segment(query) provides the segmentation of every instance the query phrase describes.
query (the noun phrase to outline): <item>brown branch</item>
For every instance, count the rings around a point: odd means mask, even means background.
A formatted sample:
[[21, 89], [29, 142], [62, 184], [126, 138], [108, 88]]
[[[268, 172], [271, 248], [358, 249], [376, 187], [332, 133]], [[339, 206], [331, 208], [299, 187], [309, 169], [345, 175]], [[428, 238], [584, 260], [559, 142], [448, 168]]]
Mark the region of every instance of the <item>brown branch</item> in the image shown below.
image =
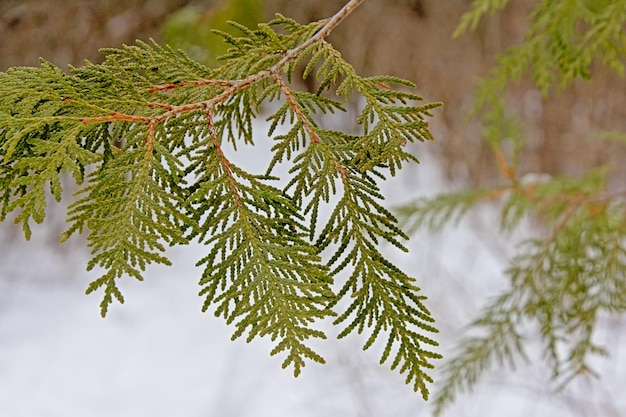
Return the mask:
[[[203, 108], [213, 108], [217, 105], [244, 88], [280, 73], [284, 66], [297, 57], [303, 51], [313, 43], [324, 40], [332, 31], [336, 27], [353, 11], [365, 0], [351, 0], [333, 16], [325, 21], [324, 26], [313, 36], [298, 46], [286, 52], [281, 60], [268, 69], [259, 72], [244, 79], [225, 83], [230, 83], [227, 89], [220, 94], [210, 99], [205, 101], [178, 106], [173, 106], [171, 110], [158, 117], [159, 121], [178, 114]], [[222, 83], [219, 79], [216, 83]]]
[[265, 70], [245, 79], [236, 81], [233, 82], [232, 86], [221, 93], [208, 100], [176, 106], [171, 106], [171, 109], [153, 118], [158, 122], [160, 122], [176, 115], [200, 109], [211, 109], [215, 108], [217, 104], [221, 103], [239, 91], [270, 76], [270, 70]]
[[173, 106], [165, 103], [151, 102], [149, 102], [148, 105], [151, 108], [161, 108], [166, 110], [167, 111], [168, 111], [172, 110]]
[[[291, 91], [279, 73], [274, 73], [272, 76], [274, 80], [281, 90], [290, 106], [308, 134], [312, 143], [319, 143], [321, 142], [319, 137], [308, 119], [301, 109]], [[340, 162], [334, 159], [334, 164], [338, 171], [342, 180], [346, 180], [350, 171]]]
[[182, 81], [174, 83], [169, 83], [158, 85], [151, 87], [148, 91], [151, 93], [162, 92], [166, 92], [173, 89], [178, 87], [191, 86], [203, 86], [207, 85], [223, 87], [230, 87], [233, 85], [233, 81], [227, 80], [193, 80], [189, 81]]
[[338, 170], [340, 174], [340, 176], [342, 180], [346, 180], [348, 176], [349, 173], [347, 168], [342, 164], [336, 160], [334, 162], [335, 166]]
[[502, 174], [505, 178], [511, 181], [516, 181], [516, 176], [515, 172], [509, 165], [504, 154], [500, 145], [496, 145], [492, 147], [497, 161], [498, 169]]
[[[152, 108], [160, 107], [167, 110], [160, 115], [151, 117], [144, 117], [124, 114], [116, 112], [108, 116], [84, 118], [80, 119], [84, 124], [112, 121], [130, 121], [140, 123], [148, 123], [152, 138], [147, 140], [151, 150], [156, 126], [163, 121], [180, 114], [200, 109], [204, 109], [210, 112], [218, 105], [239, 91], [270, 77], [278, 81], [285, 96], [311, 136], [311, 142], [319, 142], [319, 138], [314, 132], [295, 100], [278, 75], [286, 65], [312, 44], [323, 40], [353, 11], [365, 0], [350, 0], [332, 17], [321, 22], [323, 26], [316, 34], [298, 46], [286, 52], [278, 62], [268, 69], [261, 71], [246, 78], [232, 81], [224, 80], [201, 80], [183, 81], [153, 86], [148, 91], [152, 93], [165, 92], [178, 87], [191, 85], [198, 86], [209, 85], [225, 87], [224, 91], [208, 100], [175, 106], [161, 103], [152, 102], [147, 105]], [[220, 147], [216, 145], [221, 157], [227, 162]], [[212, 115], [208, 113], [208, 118], [212, 127]]]
[[213, 122], [213, 115], [210, 109], [207, 109], [206, 116], [208, 126], [211, 137], [212, 137], [215, 150], [220, 158], [221, 163], [224, 170], [228, 178], [229, 182], [229, 186], [238, 207], [242, 207], [241, 197], [239, 193], [235, 179], [231, 169], [231, 164], [226, 156], [223, 151]]
[[579, 207], [583, 204], [583, 200], [579, 199], [574, 199], [567, 208], [565, 212], [560, 216], [553, 228], [552, 233], [553, 236], [556, 236], [563, 228], [567, 222], [573, 215]]
[[148, 117], [144, 117], [115, 112], [108, 116], [88, 117], [81, 118], [80, 121], [85, 124], [93, 123], [97, 123], [109, 121], [128, 121], [140, 123], [152, 123], [153, 118]]
[[148, 125], [148, 136], [146, 140], [146, 149], [147, 153], [151, 153], [152, 152], [154, 147], [155, 131], [156, 124], [152, 120]]
[[326, 23], [318, 32], [306, 41], [297, 47], [291, 50], [286, 52], [285, 56], [276, 64], [270, 69], [278, 73], [282, 67], [296, 57], [313, 43], [324, 40], [343, 20], [361, 4], [365, 0], [351, 0], [333, 16], [326, 20], [322, 20]]
[[320, 139], [314, 130], [313, 127], [304, 113], [298, 104], [291, 91], [282, 78], [278, 73], [273, 74], [273, 78], [276, 83], [279, 87], [297, 118], [299, 119], [307, 133], [309, 134], [310, 138], [313, 143], [319, 143]]

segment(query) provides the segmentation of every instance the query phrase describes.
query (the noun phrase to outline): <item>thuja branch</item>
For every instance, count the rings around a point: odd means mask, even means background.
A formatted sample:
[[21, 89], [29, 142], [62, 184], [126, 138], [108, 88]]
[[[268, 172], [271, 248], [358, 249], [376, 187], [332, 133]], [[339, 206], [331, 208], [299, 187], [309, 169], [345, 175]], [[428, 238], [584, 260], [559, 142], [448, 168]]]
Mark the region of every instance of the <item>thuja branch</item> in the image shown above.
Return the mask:
[[[182, 113], [190, 112], [199, 109], [211, 109], [223, 102], [241, 90], [258, 83], [267, 78], [271, 77], [280, 82], [279, 75], [285, 66], [296, 58], [311, 45], [324, 39], [354, 10], [365, 0], [350, 0], [344, 7], [331, 18], [327, 20], [320, 30], [306, 41], [294, 48], [285, 52], [282, 59], [267, 70], [261, 71], [244, 79], [232, 81], [226, 80], [191, 80], [154, 86], [149, 89], [151, 93], [167, 91], [181, 86], [210, 86], [227, 87], [222, 93], [208, 100], [176, 106], [168, 106], [167, 111], [160, 115], [152, 118], [139, 117], [117, 113], [102, 117], [86, 118], [81, 119], [82, 123], [109, 121], [118, 121], [123, 120], [150, 123], [158, 123]], [[156, 107], [162, 103], [154, 103]]]
[[[403, 250], [406, 236], [391, 213], [384, 207], [379, 182], [416, 157], [407, 152], [406, 143], [432, 140], [427, 121], [437, 103], [417, 105], [421, 97], [406, 91], [414, 87], [410, 82], [391, 76], [361, 77], [325, 39], [363, 0], [351, 0], [331, 18], [304, 26], [282, 16], [253, 30], [240, 26], [241, 36], [223, 35], [231, 47], [222, 66], [212, 70], [169, 48], [151, 42], [102, 51], [107, 57], [101, 65], [90, 64], [64, 72], [43, 60], [40, 68], [15, 68], [0, 74], [0, 215], [2, 219], [14, 211], [28, 238], [31, 220], [43, 222], [48, 189], [58, 201], [63, 197], [61, 175], [70, 172], [80, 189], [67, 214], [70, 225], [62, 239], [84, 231], [93, 256], [87, 267], [104, 272], [88, 286], [88, 292], [104, 290], [101, 312], [104, 317], [113, 300], [124, 301], [116, 282], [125, 275], [141, 280], [147, 264], [170, 264], [165, 247], [198, 241], [206, 252], [197, 265], [202, 268], [200, 295], [205, 298], [203, 310], [209, 309], [235, 327], [234, 337], [268, 336], [276, 343], [271, 354], [284, 353], [283, 366], [291, 366], [297, 376], [308, 360], [323, 362], [323, 358], [309, 346], [309, 339], [327, 337], [315, 324], [329, 316], [339, 315], [335, 323], [343, 325], [342, 337], [352, 332], [368, 332], [366, 348], [382, 337], [386, 344], [380, 360], [407, 374], [406, 381], [427, 398], [430, 368], [439, 355], [432, 350], [438, 343], [426, 335], [437, 331], [415, 281], [386, 259], [380, 248], [384, 241]], [[274, 141], [268, 161], [262, 176], [235, 163], [222, 143], [254, 142], [253, 121], [263, 103], [272, 102], [267, 137]], [[354, 123], [362, 127], [360, 135], [320, 128], [319, 118], [329, 113], [344, 112], [347, 100], [366, 103]], [[315, 94], [297, 90], [291, 80], [300, 73], [317, 78], [320, 87]], [[287, 165], [286, 186], [278, 188], [271, 170], [278, 162]], [[332, 212], [330, 219], [320, 220], [323, 205]], [[280, 124], [288, 129], [284, 135], [274, 133]]]
[[210, 110], [207, 110], [206, 115], [207, 123], [211, 137], [213, 141], [213, 145], [218, 156], [224, 172], [225, 172], [228, 179], [229, 185], [237, 206], [242, 206], [241, 199], [231, 167], [231, 164], [222, 149], [219, 137], [215, 129], [213, 118], [214, 117]]

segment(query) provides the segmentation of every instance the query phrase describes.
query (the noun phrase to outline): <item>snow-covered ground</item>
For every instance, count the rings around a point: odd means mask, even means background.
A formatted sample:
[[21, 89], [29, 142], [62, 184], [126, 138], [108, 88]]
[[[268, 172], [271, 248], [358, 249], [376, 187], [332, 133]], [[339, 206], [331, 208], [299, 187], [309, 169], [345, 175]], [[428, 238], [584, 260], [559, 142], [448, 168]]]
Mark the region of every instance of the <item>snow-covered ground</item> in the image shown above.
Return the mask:
[[[76, 242], [61, 252], [55, 247], [53, 233], [44, 226], [35, 227], [33, 241], [26, 243], [17, 238], [0, 250], [0, 417], [182, 417], [231, 416], [244, 417], [373, 416], [429, 416], [428, 405], [404, 383], [403, 377], [378, 364], [378, 352], [362, 352], [359, 337], [326, 341], [318, 346], [329, 362], [325, 365], [310, 364], [298, 378], [280, 367], [281, 358], [269, 357], [270, 342], [258, 339], [247, 345], [244, 340], [230, 341], [231, 329], [210, 314], [200, 313], [201, 299], [197, 296], [199, 272], [193, 265], [202, 255], [202, 247], [179, 247], [168, 253], [175, 266], [149, 268], [144, 283], [127, 279], [120, 283], [127, 303], [112, 306], [106, 319], [99, 318], [99, 295], [84, 296], [86, 285], [97, 276], [83, 271], [87, 256]], [[494, 214], [487, 208], [459, 226], [435, 236], [421, 233], [411, 239], [409, 255], [389, 249], [389, 256], [411, 275], [416, 276], [442, 331], [438, 338], [447, 352], [461, 336], [460, 330], [490, 295], [496, 294], [505, 284], [501, 274], [510, 248], [496, 237]], [[601, 409], [608, 416], [626, 415], [626, 401], [614, 393], [626, 385], [624, 356], [613, 350], [614, 358], [600, 363], [606, 379], [587, 387], [585, 380], [556, 396], [547, 395], [541, 370], [530, 366], [511, 376], [503, 372], [492, 372], [472, 396], [463, 396], [449, 411], [449, 416], [553, 416], [592, 415]], [[433, 158], [426, 157], [427, 144], [415, 146], [423, 164], [410, 167], [386, 185], [385, 192], [391, 202], [399, 204], [419, 195], [430, 194], [444, 186]], [[253, 165], [260, 152], [256, 147], [248, 162]], [[1, 225], [0, 233], [8, 233], [14, 225]]]

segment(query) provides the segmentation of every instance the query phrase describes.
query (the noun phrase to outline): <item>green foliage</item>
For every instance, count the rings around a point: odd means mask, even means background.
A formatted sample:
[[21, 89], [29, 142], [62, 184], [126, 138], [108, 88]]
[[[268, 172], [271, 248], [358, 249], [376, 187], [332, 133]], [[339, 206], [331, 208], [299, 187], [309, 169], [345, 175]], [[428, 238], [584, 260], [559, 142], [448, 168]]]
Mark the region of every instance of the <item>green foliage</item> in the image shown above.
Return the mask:
[[[308, 340], [327, 336], [314, 326], [325, 317], [336, 316], [335, 323], [343, 325], [342, 335], [367, 332], [366, 349], [379, 339], [386, 340], [380, 363], [389, 361], [424, 398], [428, 397], [429, 370], [440, 355], [432, 350], [438, 343], [426, 335], [437, 331], [415, 281], [387, 260], [379, 250], [384, 241], [406, 250], [401, 241], [408, 237], [398, 228], [396, 218], [383, 206], [378, 182], [416, 158], [405, 150], [405, 143], [432, 139], [426, 120], [435, 104], [413, 105], [422, 98], [408, 91], [413, 84], [391, 76], [361, 77], [324, 38], [358, 2], [350, 2], [338, 15], [326, 21], [303, 25], [281, 16], [253, 30], [239, 24], [240, 36], [222, 33], [230, 47], [223, 66], [211, 69], [172, 49], [152, 42], [106, 50], [103, 64], [85, 64], [66, 73], [43, 60], [40, 68], [13, 68], [0, 75], [0, 180], [2, 220], [12, 213], [29, 238], [31, 219], [40, 224], [44, 219], [48, 189], [58, 201], [62, 196], [62, 175], [69, 172], [78, 186], [77, 199], [69, 206], [69, 227], [62, 238], [85, 232], [92, 255], [87, 268], [103, 270], [102, 275], [90, 284], [86, 292], [105, 291], [100, 310], [104, 316], [113, 300], [124, 301], [116, 282], [125, 275], [141, 280], [147, 264], [169, 264], [165, 247], [196, 241], [204, 245], [207, 253], [197, 264], [203, 268], [200, 284], [205, 310], [211, 309], [235, 327], [233, 338], [268, 336], [276, 343], [271, 354], [285, 352], [284, 367], [291, 366], [297, 376], [308, 359], [323, 363], [323, 358], [311, 348]], [[269, 116], [274, 143], [266, 174], [250, 173], [230, 159], [222, 143], [253, 143], [253, 121], [261, 105], [270, 101], [274, 110]], [[363, 127], [359, 135], [324, 129], [318, 123], [319, 115], [344, 111], [344, 101], [361, 95], [364, 105], [356, 121]], [[296, 90], [289, 84], [297, 67], [303, 67], [305, 76], [315, 76], [320, 86], [316, 94]], [[291, 166], [283, 189], [275, 186], [274, 167], [279, 163]], [[332, 214], [324, 221], [319, 214], [323, 206], [330, 206]], [[287, 134], [274, 135], [277, 125], [288, 125]]]
[[[531, 14], [532, 24], [522, 43], [510, 47], [501, 55], [497, 57], [498, 64], [479, 84], [475, 103], [471, 114], [475, 114], [486, 107], [492, 112], [498, 112], [504, 105], [507, 89], [510, 83], [519, 81], [523, 75], [528, 75], [545, 97], [555, 88], [562, 90], [577, 78], [590, 79], [592, 64], [598, 60], [622, 76], [624, 75], [624, 55], [626, 55], [626, 34], [623, 29], [626, 21], [626, 0], [604, 1], [574, 0], [543, 0]], [[509, 0], [476, 0], [471, 11], [464, 16], [455, 34], [459, 35], [469, 28], [473, 29], [483, 13], [505, 7]]]
[[[589, 365], [589, 356], [609, 354], [594, 341], [594, 329], [603, 313], [626, 313], [626, 259], [625, 255], [626, 221], [623, 193], [607, 187], [609, 167], [600, 167], [579, 178], [521, 175], [518, 169], [520, 154], [525, 142], [525, 121], [517, 117], [507, 101], [507, 90], [526, 75], [545, 96], [566, 88], [577, 78], [590, 79], [592, 65], [600, 63], [624, 76], [626, 1], [546, 0], [539, 3], [531, 15], [531, 26], [522, 43], [509, 48], [498, 59], [498, 64], [478, 84], [475, 102], [469, 116], [482, 115], [484, 138], [493, 151], [501, 176], [493, 181], [490, 189], [468, 189], [418, 200], [400, 209], [401, 220], [412, 230], [422, 227], [438, 230], [462, 217], [483, 201], [497, 201], [501, 210], [501, 230], [509, 233], [519, 228], [523, 220], [533, 219], [541, 231], [538, 236], [521, 243], [506, 272], [511, 287], [491, 301], [470, 325], [471, 334], [460, 341], [456, 352], [442, 367], [443, 377], [434, 396], [434, 413], [439, 416], [461, 391], [471, 390], [484, 372], [496, 365], [513, 365], [520, 359], [526, 359], [524, 340], [528, 333], [534, 331], [540, 335], [543, 362], [550, 371], [553, 383], [560, 388], [576, 376], [593, 372]], [[475, 27], [483, 15], [504, 8], [508, 0], [475, 0], [457, 28], [455, 36]], [[600, 138], [623, 141], [624, 132], [606, 132]]]
[[[470, 326], [481, 335], [464, 338], [459, 342], [457, 352], [442, 366], [443, 378], [434, 398], [435, 414], [439, 415], [457, 396], [458, 391], [472, 389], [483, 373], [497, 364], [513, 366], [518, 358], [527, 358], [523, 342], [529, 331], [536, 331], [542, 339], [542, 357], [556, 384], [562, 387], [575, 376], [594, 371], [588, 365], [589, 355], [607, 355], [605, 349], [593, 341], [593, 331], [603, 312], [626, 312], [626, 262], [624, 242], [626, 238], [626, 216], [620, 196], [606, 194], [606, 166], [579, 179], [563, 178], [543, 178], [538, 181], [516, 182], [490, 190], [475, 190], [478, 197], [502, 199], [501, 227], [505, 231], [515, 230], [522, 220], [534, 216], [549, 228], [545, 235], [522, 242], [506, 273], [510, 280], [510, 288], [487, 305]], [[460, 206], [467, 211], [465, 196], [472, 195], [472, 189], [461, 193], [443, 195], [426, 204], [411, 206], [412, 211], [406, 214], [409, 220], [414, 216], [423, 221], [436, 221], [442, 227], [443, 221], [431, 207], [439, 204], [441, 212], [448, 213]]]
[[444, 382], [434, 399], [437, 414], [454, 399], [458, 390], [471, 388], [482, 373], [496, 362], [514, 364], [517, 356], [526, 357], [522, 341], [524, 324], [531, 323], [542, 338], [542, 358], [560, 388], [577, 375], [595, 373], [587, 362], [590, 355], [609, 355], [604, 347], [594, 342], [593, 333], [600, 315], [604, 312], [626, 312], [626, 249], [623, 244], [626, 235], [624, 205], [616, 204], [594, 214], [591, 222], [589, 211], [581, 208], [570, 214], [559, 230], [547, 239], [536, 239], [525, 242], [507, 272], [511, 279], [511, 288], [490, 303], [471, 325], [484, 330], [483, 335], [461, 340], [459, 352], [443, 366]]

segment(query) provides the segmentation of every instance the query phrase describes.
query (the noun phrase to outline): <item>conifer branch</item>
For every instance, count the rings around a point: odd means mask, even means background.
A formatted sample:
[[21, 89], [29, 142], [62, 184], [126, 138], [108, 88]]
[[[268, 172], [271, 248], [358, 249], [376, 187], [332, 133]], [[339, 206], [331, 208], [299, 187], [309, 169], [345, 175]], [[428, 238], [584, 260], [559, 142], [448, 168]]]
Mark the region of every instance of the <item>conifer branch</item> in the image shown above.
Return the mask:
[[[204, 245], [206, 255], [197, 264], [204, 269], [199, 283], [205, 311], [210, 309], [235, 327], [233, 338], [247, 334], [247, 340], [268, 335], [275, 344], [270, 354], [285, 353], [284, 367], [291, 366], [297, 376], [308, 361], [325, 362], [309, 345], [310, 338], [325, 339], [325, 334], [313, 326], [324, 318], [339, 315], [335, 323], [344, 325], [342, 337], [354, 331], [369, 333], [365, 349], [380, 339], [387, 341], [380, 359], [406, 375], [406, 380], [427, 399], [431, 377], [426, 373], [440, 355], [430, 349], [438, 343], [426, 335], [437, 331], [415, 281], [382, 256], [379, 245], [386, 241], [404, 251], [406, 235], [386, 208], [377, 182], [416, 158], [405, 150], [406, 143], [433, 140], [426, 120], [437, 103], [414, 105], [423, 98], [391, 87], [414, 88], [410, 82], [391, 76], [361, 77], [325, 39], [364, 0], [352, 0], [328, 20], [302, 25], [281, 15], [254, 30], [235, 24], [242, 36], [223, 35], [231, 47], [221, 68], [209, 69], [179, 52], [152, 42], [104, 50], [105, 62], [62, 71], [43, 60], [40, 68], [16, 68], [0, 74], [0, 218], [15, 210], [28, 238], [30, 220], [44, 221], [46, 186], [59, 201], [62, 196], [60, 173], [70, 172], [80, 188], [68, 212], [70, 225], [63, 238], [85, 231], [92, 256], [87, 269], [101, 268], [104, 272], [88, 286], [87, 293], [102, 289], [101, 315], [105, 316], [113, 300], [124, 301], [116, 281], [126, 275], [142, 281], [147, 264], [170, 264], [165, 247], [195, 241]], [[262, 103], [278, 101], [278, 109], [267, 118], [271, 123], [268, 136], [275, 141], [265, 176], [248, 172], [228, 156], [223, 141], [253, 143], [253, 122]], [[345, 103], [326, 94], [332, 87], [345, 102], [360, 94], [366, 104], [356, 122], [363, 126], [360, 135], [321, 128], [315, 120], [320, 115], [345, 110]], [[298, 65], [317, 77], [321, 86], [316, 94], [297, 90], [290, 82]], [[278, 163], [291, 164], [285, 188], [273, 187], [272, 169]], [[331, 218], [322, 225], [318, 215], [323, 204], [333, 204]], [[348, 277], [336, 294], [332, 287], [346, 270]], [[341, 296], [349, 299], [347, 310], [336, 312]], [[285, 135], [273, 135], [277, 125], [289, 125]], [[321, 258], [326, 249], [331, 259]]]

